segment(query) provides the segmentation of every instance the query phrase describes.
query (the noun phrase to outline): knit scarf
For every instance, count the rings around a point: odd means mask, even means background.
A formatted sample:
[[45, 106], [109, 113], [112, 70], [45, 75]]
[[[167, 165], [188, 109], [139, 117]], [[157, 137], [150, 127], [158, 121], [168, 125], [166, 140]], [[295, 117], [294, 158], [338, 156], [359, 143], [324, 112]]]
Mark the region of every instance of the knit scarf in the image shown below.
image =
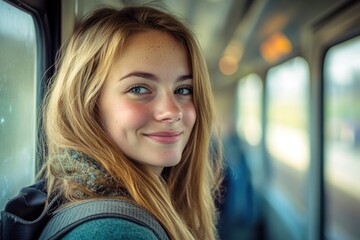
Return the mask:
[[[128, 196], [125, 189], [119, 189], [116, 182], [106, 170], [101, 166], [95, 160], [89, 156], [81, 152], [72, 149], [68, 149], [63, 151], [55, 165], [59, 170], [59, 168], [63, 170], [57, 172], [58, 176], [63, 179], [67, 180], [71, 184], [76, 184], [86, 188], [89, 191], [99, 196]], [[74, 197], [81, 199], [86, 199], [88, 195], [78, 190], [74, 192]], [[107, 186], [114, 186], [111, 189]]]

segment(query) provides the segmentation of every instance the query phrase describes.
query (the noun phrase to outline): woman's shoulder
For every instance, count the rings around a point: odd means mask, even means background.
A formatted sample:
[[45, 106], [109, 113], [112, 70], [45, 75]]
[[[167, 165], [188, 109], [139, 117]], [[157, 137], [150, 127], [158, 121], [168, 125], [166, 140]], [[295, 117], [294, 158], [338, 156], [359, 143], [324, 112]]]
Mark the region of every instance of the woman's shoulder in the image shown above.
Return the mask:
[[88, 221], [78, 226], [65, 235], [63, 239], [69, 239], [73, 240], [80, 239], [84, 240], [89, 239], [128, 239], [151, 240], [156, 240], [157, 238], [153, 232], [150, 229], [128, 220], [120, 218], [101, 218]]

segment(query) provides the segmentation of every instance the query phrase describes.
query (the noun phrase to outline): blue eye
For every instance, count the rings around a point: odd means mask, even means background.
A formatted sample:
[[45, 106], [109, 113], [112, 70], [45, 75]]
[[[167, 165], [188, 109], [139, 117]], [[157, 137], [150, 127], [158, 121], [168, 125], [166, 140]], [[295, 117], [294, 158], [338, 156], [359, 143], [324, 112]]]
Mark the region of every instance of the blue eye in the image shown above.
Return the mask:
[[181, 87], [175, 90], [175, 94], [188, 95], [192, 95], [193, 91], [191, 86], [187, 86], [189, 87]]
[[143, 94], [149, 93], [149, 90], [146, 88], [142, 86], [133, 86], [135, 87], [131, 87], [128, 91], [129, 93], [138, 94], [140, 95]]

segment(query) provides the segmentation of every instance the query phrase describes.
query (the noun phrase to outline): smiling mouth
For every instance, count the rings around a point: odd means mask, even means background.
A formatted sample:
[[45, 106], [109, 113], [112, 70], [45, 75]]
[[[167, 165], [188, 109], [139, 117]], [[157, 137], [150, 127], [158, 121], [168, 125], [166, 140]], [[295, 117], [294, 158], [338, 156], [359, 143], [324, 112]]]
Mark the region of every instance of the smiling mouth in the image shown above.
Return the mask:
[[157, 142], [165, 144], [170, 144], [175, 143], [180, 140], [182, 133], [183, 132], [152, 132], [154, 133], [145, 134], [143, 135]]

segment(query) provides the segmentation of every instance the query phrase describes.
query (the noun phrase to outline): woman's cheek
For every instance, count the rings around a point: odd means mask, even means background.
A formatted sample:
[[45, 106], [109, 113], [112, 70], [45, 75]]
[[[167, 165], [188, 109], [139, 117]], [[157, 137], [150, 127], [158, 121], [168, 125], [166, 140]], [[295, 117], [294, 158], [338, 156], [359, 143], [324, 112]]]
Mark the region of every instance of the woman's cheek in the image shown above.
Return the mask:
[[194, 107], [193, 103], [189, 103], [184, 109], [184, 117], [187, 125], [191, 126], [191, 129], [194, 125], [196, 120], [196, 114], [195, 105]]
[[124, 121], [131, 125], [143, 124], [148, 121], [150, 114], [150, 108], [145, 105], [146, 104], [140, 103], [136, 103], [127, 102], [119, 104], [117, 118], [120, 121]]

